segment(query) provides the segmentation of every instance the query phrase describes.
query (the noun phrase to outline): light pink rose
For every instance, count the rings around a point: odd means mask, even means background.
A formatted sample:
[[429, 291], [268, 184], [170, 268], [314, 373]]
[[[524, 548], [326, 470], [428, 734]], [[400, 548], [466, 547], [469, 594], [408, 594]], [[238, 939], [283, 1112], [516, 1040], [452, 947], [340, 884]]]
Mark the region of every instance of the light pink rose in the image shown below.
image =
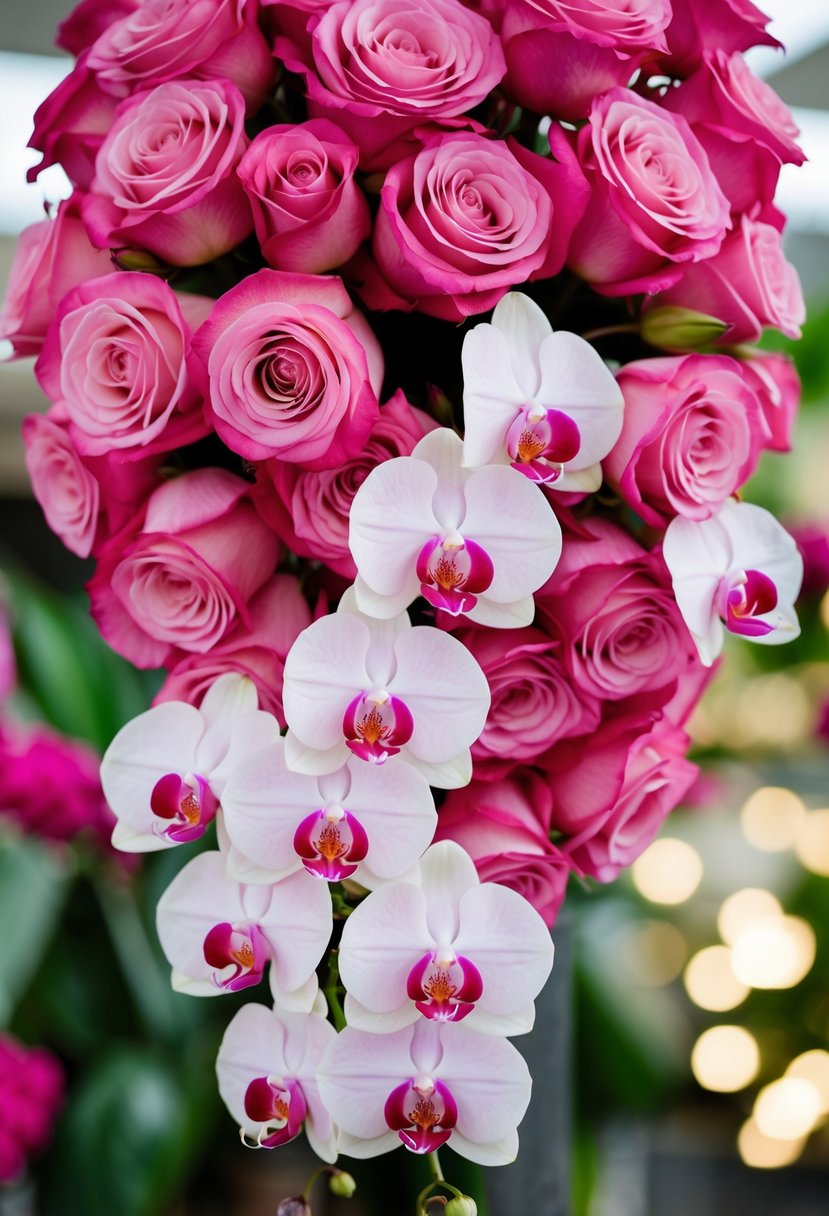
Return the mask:
[[[572, 679], [582, 691], [607, 703], [643, 695], [663, 705], [679, 686], [699, 665], [696, 649], [673, 596], [670, 576], [659, 551], [629, 553], [629, 540], [616, 525], [596, 518], [585, 522], [600, 544], [565, 539], [565, 554], [570, 540], [570, 565], [556, 570], [547, 585], [536, 596], [537, 617], [545, 631], [564, 640], [563, 659]], [[611, 552], [617, 537], [620, 557]]]
[[342, 130], [324, 119], [293, 125], [269, 126], [252, 141], [237, 170], [252, 207], [256, 234], [265, 260], [275, 269], [312, 274], [336, 268], [348, 260], [371, 231], [371, 217], [367, 201], [354, 178], [359, 150]]
[[707, 156], [685, 120], [627, 89], [613, 88], [595, 100], [589, 120], [577, 137], [578, 155], [591, 187], [589, 205], [573, 237], [568, 265], [602, 294], [617, 295], [652, 292], [677, 281], [684, 265], [712, 257], [719, 249], [730, 223], [728, 203], [710, 168]]
[[696, 779], [699, 770], [683, 756], [690, 740], [683, 732], [659, 724], [650, 732], [635, 739], [631, 744], [621, 789], [617, 798], [604, 813], [586, 818], [561, 813], [557, 804], [553, 817], [554, 824], [573, 833], [561, 847], [577, 869], [603, 883], [613, 881], [623, 869], [631, 865], [654, 839], [666, 817], [681, 801]]
[[353, 582], [357, 572], [349, 547], [349, 513], [354, 496], [371, 469], [389, 459], [410, 454], [418, 441], [437, 424], [427, 415], [411, 406], [399, 390], [381, 409], [370, 435], [356, 455], [336, 468], [312, 472], [280, 459], [269, 460], [259, 468], [252, 499], [263, 518], [291, 551], [297, 555], [321, 562]]
[[519, 763], [531, 763], [560, 739], [589, 732], [597, 726], [600, 716], [600, 703], [574, 685], [562, 661], [560, 643], [537, 628], [499, 629], [472, 627], [459, 630], [456, 635], [472, 653], [486, 676], [491, 692], [491, 705], [483, 731], [472, 747], [475, 777], [489, 781], [504, 776]]
[[720, 342], [730, 345], [758, 340], [764, 327], [775, 327], [791, 338], [800, 338], [805, 308], [797, 270], [785, 259], [780, 233], [774, 226], [743, 215], [736, 230], [727, 238], [717, 256], [687, 268], [680, 281], [657, 297], [659, 304], [676, 304], [712, 314], [730, 325]]
[[574, 121], [585, 117], [594, 97], [612, 87], [626, 85], [637, 68], [657, 51], [667, 51], [664, 32], [671, 18], [670, 0], [634, 0], [620, 5], [617, 0], [516, 0], [507, 9], [501, 32], [508, 70], [503, 89], [519, 103], [532, 111]]
[[552, 151], [560, 159], [546, 159], [511, 141], [490, 140], [474, 133], [429, 135], [422, 151], [392, 167], [383, 186], [372, 246], [376, 267], [364, 261], [354, 272], [365, 280], [355, 288], [370, 308], [416, 310], [454, 321], [491, 309], [514, 284], [555, 275], [565, 262], [570, 237], [587, 201], [587, 187], [565, 140], [557, 141]]
[[133, 12], [140, 6], [142, 0], [82, 0], [59, 25], [55, 44], [72, 55], [79, 56], [112, 24]]
[[453, 839], [470, 853], [482, 882], [499, 882], [517, 891], [535, 907], [548, 926], [552, 926], [564, 897], [570, 870], [568, 858], [549, 838], [553, 798], [549, 783], [525, 769], [522, 777], [490, 782], [473, 781], [464, 788], [450, 791], [440, 808], [435, 840]]
[[244, 279], [216, 302], [211, 316], [195, 335], [194, 346], [206, 373], [205, 391], [213, 426], [226, 445], [249, 460], [257, 461], [275, 457], [312, 468], [334, 468], [361, 449], [378, 415], [376, 392], [382, 382], [383, 364], [381, 349], [363, 316], [356, 311], [340, 279], [263, 270]]
[[763, 447], [768, 446], [770, 435], [760, 403], [737, 360], [724, 356], [691, 354], [686, 356], [642, 359], [623, 366], [616, 375], [625, 400], [622, 434], [602, 466], [610, 483], [646, 523], [661, 529], [677, 514], [696, 520], [707, 519], [751, 476]]
[[749, 383], [757, 394], [770, 436], [766, 445], [770, 450], [784, 452], [791, 450], [792, 429], [799, 405], [801, 393], [801, 383], [793, 361], [787, 355], [753, 350], [742, 364], [743, 373]]
[[405, 0], [343, 0], [330, 6], [311, 26], [313, 63], [303, 60], [300, 49], [284, 39], [277, 39], [275, 52], [291, 71], [305, 74], [310, 118], [325, 117], [337, 123], [361, 149], [361, 167], [375, 170], [389, 167], [406, 149], [399, 145], [404, 136], [430, 120], [452, 118], [469, 112], [497, 86], [506, 69], [500, 44], [489, 22], [454, 0], [421, 0], [416, 6]]
[[94, 177], [96, 156], [113, 124], [117, 108], [115, 100], [99, 88], [84, 54], [73, 69], [35, 111], [34, 129], [28, 145], [42, 154], [41, 162], [28, 170], [27, 178], [31, 183], [45, 169], [54, 164], [60, 164], [73, 184], [84, 190], [89, 188]]
[[233, 83], [243, 95], [250, 112], [256, 112], [275, 82], [276, 69], [270, 49], [257, 23], [258, 0], [145, 0], [138, 8], [107, 24], [89, 51], [89, 64], [103, 90], [121, 97], [178, 78], [223, 78]]
[[54, 218], [45, 219], [27, 227], [19, 237], [0, 314], [0, 338], [11, 341], [16, 357], [38, 355], [61, 298], [74, 287], [88, 279], [111, 273], [114, 269], [108, 254], [94, 248], [90, 243], [80, 216], [79, 202], [76, 196], [59, 204]]
[[188, 702], [198, 707], [211, 684], [222, 674], [234, 672], [248, 676], [256, 685], [260, 707], [276, 717], [281, 727], [285, 726], [282, 704], [282, 687], [284, 660], [294, 641], [311, 622], [311, 613], [301, 591], [298, 579], [290, 575], [276, 575], [261, 587], [249, 604], [250, 624], [239, 620], [222, 641], [205, 654], [191, 654], [174, 666], [154, 700], [154, 704], [172, 700]]
[[157, 457], [121, 464], [112, 456], [84, 458], [74, 445], [66, 421], [54, 410], [48, 415], [30, 415], [23, 422], [22, 432], [26, 451], [25, 457], [33, 492], [44, 513], [48, 525], [70, 551], [84, 558], [97, 551], [104, 543], [139, 513], [158, 481], [156, 475]]
[[206, 435], [209, 429], [203, 416], [201, 395], [193, 388], [190, 377], [192, 332], [182, 313], [182, 305], [196, 324], [208, 314], [213, 302], [200, 296], [179, 297], [164, 281], [147, 273], [121, 272], [85, 282], [64, 296], [35, 368], [40, 385], [50, 399], [61, 402], [70, 422], [73, 439], [79, 451], [87, 455], [103, 455], [116, 450], [136, 456], [176, 449]]
[[719, 0], [713, 5], [710, 0], [684, 0], [673, 4], [673, 18], [665, 33], [671, 57], [667, 64], [672, 74], [685, 77], [697, 66], [706, 50], [720, 49], [727, 53], [746, 50], [754, 46], [763, 45], [780, 47], [781, 43], [765, 29], [770, 19], [749, 0]]
[[249, 204], [235, 170], [248, 143], [244, 129], [244, 101], [238, 90], [227, 81], [184, 80], [162, 84], [150, 92], [135, 95], [118, 105], [115, 121], [97, 155], [91, 194], [84, 199], [84, 220], [93, 243], [102, 248], [123, 246], [146, 249], [174, 265], [195, 265], [210, 261], [231, 249], [248, 235], [253, 227]]
[[278, 558], [279, 542], [259, 518], [248, 498], [249, 483], [222, 469], [204, 468], [182, 475], [162, 485], [151, 495], [142, 528], [131, 536], [123, 534], [103, 548], [97, 570], [88, 586], [92, 615], [110, 646], [141, 668], [173, 665], [188, 653], [205, 654], [220, 643], [239, 620], [251, 627], [249, 604], [255, 593], [271, 577]]

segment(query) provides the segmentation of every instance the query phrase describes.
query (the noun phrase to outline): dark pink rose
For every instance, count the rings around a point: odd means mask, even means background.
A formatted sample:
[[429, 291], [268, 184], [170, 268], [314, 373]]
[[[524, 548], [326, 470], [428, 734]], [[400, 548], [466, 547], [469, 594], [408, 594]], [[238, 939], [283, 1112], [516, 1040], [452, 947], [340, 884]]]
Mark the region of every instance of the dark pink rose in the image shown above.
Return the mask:
[[724, 356], [691, 354], [684, 356], [643, 359], [624, 365], [616, 375], [625, 400], [622, 434], [603, 464], [606, 478], [645, 522], [662, 529], [676, 514], [698, 520], [709, 518], [749, 478], [770, 435], [760, 402], [737, 360]]
[[108, 23], [90, 49], [89, 64], [103, 90], [121, 97], [171, 80], [187, 77], [203, 79], [224, 78], [238, 87], [252, 113], [259, 108], [274, 84], [276, 69], [270, 49], [257, 23], [258, 5], [255, 0], [145, 0], [139, 7]]
[[297, 636], [311, 623], [311, 614], [297, 579], [290, 575], [276, 575], [261, 587], [249, 604], [250, 624], [239, 620], [222, 641], [205, 654], [191, 654], [173, 667], [153, 704], [170, 700], [183, 701], [198, 706], [207, 690], [220, 675], [230, 671], [246, 675], [256, 684], [260, 708], [272, 713], [283, 727], [282, 691], [284, 660]]
[[765, 29], [770, 19], [749, 0], [718, 0], [714, 5], [708, 0], [684, 0], [673, 4], [673, 18], [665, 34], [671, 55], [667, 65], [673, 75], [687, 76], [698, 64], [706, 50], [720, 49], [726, 53], [745, 50], [758, 45], [780, 47], [781, 43]]
[[271, 42], [275, 44], [278, 37], [286, 40], [279, 43], [279, 56], [284, 54], [293, 59], [299, 58], [305, 64], [312, 64], [311, 37], [308, 26], [314, 16], [322, 14], [334, 4], [337, 0], [261, 0], [261, 15], [266, 27], [272, 34]]
[[549, 839], [553, 795], [548, 782], [526, 770], [522, 777], [489, 782], [473, 781], [464, 788], [450, 791], [440, 809], [435, 840], [450, 839], [457, 841], [471, 856], [482, 881], [499, 882], [517, 891], [535, 907], [549, 927], [553, 924], [564, 897], [570, 868], [567, 857]]
[[38, 108], [34, 117], [34, 130], [28, 145], [43, 154], [40, 163], [28, 170], [27, 178], [31, 183], [45, 169], [56, 163], [61, 165], [74, 185], [86, 191], [94, 178], [96, 157], [113, 123], [117, 109], [115, 100], [100, 89], [87, 63], [87, 56], [83, 55], [75, 67]]
[[84, 201], [84, 219], [92, 241], [99, 247], [134, 247], [146, 249], [174, 265], [194, 265], [213, 260], [244, 239], [254, 227], [247, 198], [234, 171], [248, 143], [244, 129], [244, 101], [238, 90], [227, 81], [173, 81], [123, 101], [118, 107], [114, 124], [97, 154], [92, 192]]
[[780, 233], [776, 227], [743, 215], [736, 230], [730, 234], [715, 257], [687, 267], [680, 281], [658, 296], [658, 304], [676, 304], [716, 316], [730, 325], [720, 342], [730, 345], [758, 340], [764, 327], [775, 327], [794, 340], [802, 335], [800, 328], [805, 318], [805, 307], [797, 271], [784, 257]]
[[600, 703], [574, 685], [562, 660], [560, 644], [554, 639], [536, 628], [497, 630], [478, 627], [460, 629], [456, 635], [472, 653], [486, 676], [491, 692], [491, 705], [483, 731], [472, 747], [475, 778], [491, 780], [504, 776], [519, 763], [531, 763], [560, 739], [593, 731], [600, 720]]
[[79, 56], [112, 24], [133, 12], [140, 6], [142, 0], [82, 0], [59, 25], [55, 44], [75, 57]]
[[265, 260], [275, 269], [312, 274], [336, 268], [351, 258], [372, 229], [368, 202], [354, 179], [359, 149], [338, 127], [324, 119], [268, 127], [252, 141], [237, 170], [250, 201], [258, 240]]
[[97, 552], [110, 538], [138, 515], [158, 481], [156, 473], [159, 457], [121, 462], [114, 456], [85, 457], [75, 448], [63, 411], [53, 410], [47, 415], [30, 415], [23, 422], [22, 432], [26, 453], [25, 459], [34, 495], [42, 509], [48, 525], [70, 551], [81, 557]]
[[306, 470], [280, 459], [269, 460], [258, 469], [253, 501], [263, 518], [291, 551], [300, 556], [321, 562], [350, 580], [356, 578], [357, 571], [349, 547], [349, 513], [354, 496], [372, 468], [389, 459], [410, 454], [418, 441], [437, 424], [427, 415], [411, 406], [399, 390], [380, 410], [372, 431], [359, 452], [338, 467], [319, 471]]
[[239, 620], [251, 627], [249, 601], [275, 570], [279, 549], [278, 541], [259, 518], [248, 498], [249, 483], [221, 469], [204, 468], [181, 475], [158, 488], [149, 500], [143, 525], [137, 533], [120, 535], [103, 548], [97, 570], [88, 586], [92, 614], [108, 644], [140, 667], [172, 666], [183, 657], [182, 652], [205, 654], [222, 642]]
[[99, 456], [118, 450], [127, 455], [141, 456], [187, 445], [208, 433], [200, 396], [190, 381], [192, 331], [182, 313], [182, 305], [196, 325], [208, 315], [213, 301], [197, 296], [178, 297], [168, 284], [152, 274], [123, 271], [86, 282], [64, 296], [35, 368], [37, 378], [46, 395], [62, 404], [69, 419], [73, 439], [80, 453]]
[[327, 8], [311, 26], [313, 63], [303, 60], [300, 49], [284, 39], [277, 39], [276, 51], [291, 71], [305, 74], [310, 118], [326, 117], [338, 124], [361, 149], [361, 167], [375, 170], [389, 167], [405, 151], [398, 142], [415, 128], [433, 119], [454, 118], [471, 110], [499, 84], [505, 67], [501, 46], [489, 22], [454, 0], [421, 0], [416, 6], [405, 0], [341, 0]]
[[586, 186], [566, 141], [557, 141], [553, 151], [559, 160], [546, 159], [511, 141], [492, 140], [473, 133], [429, 135], [421, 152], [395, 165], [386, 175], [372, 246], [376, 267], [359, 265], [365, 276], [364, 286], [356, 288], [370, 308], [415, 310], [454, 321], [491, 309], [514, 284], [555, 275], [565, 262], [570, 236], [586, 202]]
[[519, 104], [539, 113], [575, 121], [587, 115], [594, 97], [612, 87], [626, 85], [638, 67], [658, 51], [666, 51], [664, 32], [672, 14], [669, 0], [636, 0], [620, 5], [617, 0], [516, 0], [508, 7], [501, 31], [508, 70], [504, 88]]
[[766, 445], [771, 450], [785, 452], [791, 450], [791, 435], [801, 396], [801, 383], [792, 359], [782, 354], [752, 350], [742, 363], [743, 374], [758, 396], [770, 437]]
[[678, 684], [700, 667], [696, 649], [674, 598], [670, 576], [659, 551], [630, 553], [629, 539], [615, 524], [592, 518], [588, 526], [599, 542], [570, 542], [569, 565], [556, 570], [548, 583], [536, 596], [537, 619], [545, 631], [564, 640], [563, 659], [573, 681], [586, 693], [607, 703], [638, 696], [658, 699], [660, 706], [672, 696]]
[[335, 468], [361, 449], [377, 417], [377, 393], [384, 373], [381, 349], [363, 316], [356, 311], [340, 279], [263, 270], [246, 278], [217, 301], [210, 317], [197, 333], [193, 344], [206, 372], [205, 396], [209, 398], [210, 419], [221, 439], [234, 451], [253, 461], [275, 457], [312, 468]]
[[64, 1080], [62, 1068], [51, 1052], [39, 1047], [29, 1048], [6, 1033], [0, 1035], [0, 1107], [4, 1115], [0, 1135], [0, 1184], [15, 1183], [25, 1172], [28, 1158], [45, 1147], [51, 1137], [53, 1125], [63, 1100]]
[[620, 295], [655, 291], [677, 281], [685, 263], [695, 263], [716, 253], [730, 224], [728, 203], [713, 174], [704, 150], [685, 120], [627, 89], [614, 88], [597, 98], [577, 141], [579, 157], [591, 188], [589, 205], [573, 237], [567, 265], [604, 295]]
[[696, 780], [698, 769], [684, 757], [690, 740], [683, 732], [658, 724], [651, 732], [634, 739], [630, 747], [620, 793], [604, 813], [586, 817], [563, 812], [556, 803], [553, 819], [556, 826], [572, 833], [562, 847], [576, 868], [604, 883], [614, 880], [624, 868], [629, 867], [654, 839], [666, 817], [680, 802]]
[[45, 219], [27, 227], [19, 237], [0, 314], [0, 339], [11, 341], [16, 357], [37, 355], [63, 296], [73, 288], [89, 279], [110, 273], [114, 270], [108, 253], [95, 249], [90, 243], [81, 219], [78, 198], [74, 197], [61, 203], [53, 219]]

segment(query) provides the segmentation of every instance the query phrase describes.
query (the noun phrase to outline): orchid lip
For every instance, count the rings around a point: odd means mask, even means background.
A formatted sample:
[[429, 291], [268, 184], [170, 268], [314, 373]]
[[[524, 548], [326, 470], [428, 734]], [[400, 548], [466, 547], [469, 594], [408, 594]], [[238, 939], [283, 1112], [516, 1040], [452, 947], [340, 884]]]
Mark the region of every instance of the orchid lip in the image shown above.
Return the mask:
[[205, 961], [215, 969], [212, 978], [216, 986], [226, 991], [237, 991], [259, 983], [269, 956], [264, 936], [258, 925], [235, 925], [228, 922], [222, 922], [213, 926], [204, 939], [203, 952]]
[[494, 575], [493, 563], [485, 550], [474, 541], [466, 540], [456, 531], [442, 537], [432, 537], [422, 548], [417, 559], [417, 575], [421, 581], [420, 592], [433, 606], [454, 616], [468, 612], [476, 606], [478, 595], [490, 588]]
[[743, 636], [754, 637], [764, 636], [774, 631], [781, 622], [782, 618], [773, 623], [760, 618], [774, 611], [778, 603], [777, 587], [771, 578], [757, 570], [740, 571], [729, 580], [723, 579], [718, 592], [718, 611], [729, 631]]
[[404, 701], [383, 689], [377, 689], [359, 693], [348, 705], [343, 717], [343, 731], [347, 746], [353, 754], [370, 763], [383, 764], [390, 757], [396, 755], [411, 738], [414, 728], [413, 716]]
[[575, 421], [562, 411], [534, 404], [523, 407], [506, 432], [506, 450], [512, 467], [533, 481], [542, 484], [552, 484], [562, 476], [565, 465], [576, 457], [581, 447], [581, 434]]
[[355, 815], [341, 807], [332, 805], [315, 811], [303, 819], [297, 827], [294, 837], [294, 848], [308, 873], [315, 877], [328, 881], [338, 881], [353, 874], [369, 852], [369, 840], [366, 831]]
[[256, 1141], [251, 1147], [274, 1148], [291, 1141], [299, 1134], [307, 1114], [307, 1104], [300, 1084], [295, 1080], [272, 1076], [257, 1077], [248, 1085], [244, 1100], [245, 1112], [252, 1121], [263, 1124]]
[[153, 833], [173, 843], [184, 843], [202, 836], [217, 810], [218, 802], [204, 778], [197, 774], [185, 773], [183, 777], [176, 773], [167, 773], [156, 782], [150, 796], [150, 807], [153, 814], [165, 823], [153, 823]]
[[407, 994], [421, 1014], [429, 1020], [441, 1022], [459, 1022], [472, 1012], [483, 991], [483, 980], [476, 966], [467, 958], [444, 949], [439, 949], [422, 956], [410, 971], [407, 980]]
[[390, 1129], [397, 1132], [400, 1139], [406, 1148], [417, 1154], [426, 1154], [434, 1151], [449, 1140], [458, 1118], [457, 1104], [448, 1086], [439, 1080], [425, 1075], [411, 1078], [399, 1085], [389, 1094], [384, 1107], [384, 1117]]

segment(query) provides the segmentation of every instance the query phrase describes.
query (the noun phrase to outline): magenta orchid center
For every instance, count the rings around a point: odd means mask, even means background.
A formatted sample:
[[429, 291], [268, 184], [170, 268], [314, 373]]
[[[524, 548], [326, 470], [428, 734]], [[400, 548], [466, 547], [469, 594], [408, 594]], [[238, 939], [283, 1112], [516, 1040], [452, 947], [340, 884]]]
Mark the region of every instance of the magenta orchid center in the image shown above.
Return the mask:
[[153, 833], [175, 843], [182, 843], [199, 838], [215, 815], [219, 803], [203, 777], [188, 772], [182, 777], [175, 773], [168, 773], [161, 777], [154, 786], [150, 798], [150, 807], [156, 817], [166, 822], [153, 824]]
[[338, 881], [353, 874], [368, 853], [369, 843], [367, 833], [357, 818], [342, 807], [333, 805], [313, 812], [302, 820], [294, 835], [294, 848], [307, 871], [314, 876], [329, 881]]
[[390, 1129], [398, 1132], [399, 1137], [406, 1148], [415, 1153], [424, 1154], [433, 1152], [448, 1141], [458, 1118], [457, 1103], [446, 1084], [425, 1075], [407, 1081], [396, 1087], [387, 1098], [384, 1109], [385, 1120]]
[[407, 980], [407, 994], [421, 1014], [431, 1020], [443, 1022], [457, 1022], [465, 1018], [473, 1009], [483, 990], [483, 982], [479, 971], [469, 959], [445, 949], [438, 949], [422, 957], [410, 971]]
[[421, 582], [421, 594], [435, 607], [456, 616], [470, 611], [477, 604], [477, 596], [488, 589], [492, 582], [494, 574], [493, 563], [484, 549], [475, 542], [466, 540], [456, 531], [443, 538], [435, 537], [429, 540], [421, 550], [417, 560], [417, 574]]
[[755, 570], [741, 571], [729, 580], [723, 580], [718, 597], [718, 610], [728, 630], [734, 633], [750, 637], [764, 636], [774, 631], [777, 625], [757, 618], [772, 612], [777, 606], [778, 595], [775, 583], [767, 575]]
[[216, 986], [226, 991], [236, 991], [260, 983], [269, 954], [263, 934], [257, 925], [239, 925], [223, 922], [213, 926], [204, 939], [203, 954], [208, 965], [216, 969], [212, 977]]
[[262, 1076], [251, 1081], [245, 1093], [244, 1104], [246, 1114], [252, 1121], [264, 1124], [258, 1136], [258, 1146], [271, 1149], [287, 1143], [299, 1134], [307, 1113], [307, 1104], [301, 1087], [297, 1081], [274, 1076]]
[[574, 420], [561, 411], [532, 404], [524, 407], [508, 429], [506, 437], [506, 448], [512, 467], [521, 472], [531, 480], [540, 483], [553, 483], [563, 474], [565, 464], [574, 459], [581, 447], [581, 434]]
[[414, 724], [411, 712], [403, 701], [383, 689], [376, 689], [370, 692], [360, 693], [349, 703], [343, 718], [343, 730], [348, 748], [358, 757], [371, 763], [382, 764], [391, 756], [396, 755], [412, 736]]

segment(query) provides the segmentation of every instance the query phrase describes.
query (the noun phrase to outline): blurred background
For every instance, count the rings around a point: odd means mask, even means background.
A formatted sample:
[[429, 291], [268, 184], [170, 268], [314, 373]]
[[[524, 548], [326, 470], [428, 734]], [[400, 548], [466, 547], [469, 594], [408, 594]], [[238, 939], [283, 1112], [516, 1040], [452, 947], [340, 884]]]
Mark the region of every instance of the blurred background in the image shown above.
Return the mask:
[[[765, 49], [748, 57], [794, 111], [809, 164], [784, 168], [778, 202], [789, 217], [786, 252], [800, 272], [811, 314], [801, 343], [769, 342], [794, 354], [805, 389], [793, 456], [767, 455], [745, 496], [774, 510], [801, 543], [806, 562], [801, 639], [785, 648], [733, 646], [691, 729], [703, 774], [689, 801], [627, 875], [610, 888], [568, 893], [574, 960], [573, 1177], [575, 1216], [739, 1216], [761, 1208], [781, 1216], [825, 1216], [829, 1191], [829, 475], [829, 9], [810, 0], [766, 0], [773, 31], [790, 49], [786, 60]], [[173, 995], [155, 940], [152, 909], [180, 861], [166, 853], [137, 864], [111, 854], [95, 759], [121, 724], [148, 706], [155, 684], [107, 651], [87, 617], [82, 585], [92, 570], [61, 547], [28, 494], [19, 431], [23, 415], [45, 407], [26, 360], [0, 366], [0, 924], [0, 1179], [30, 1160], [20, 1181], [0, 1186], [0, 1216], [273, 1216], [280, 1197], [300, 1191], [314, 1162], [299, 1149], [256, 1154], [243, 1150], [216, 1094], [212, 1063], [229, 1008]], [[67, 0], [0, 0], [0, 296], [18, 232], [66, 190], [50, 169], [36, 186], [25, 186], [31, 114], [68, 68], [50, 49], [55, 26], [73, 5]], [[423, 1164], [398, 1153], [357, 1174], [360, 1191], [350, 1202], [322, 1195], [314, 1212], [368, 1213], [370, 1189], [384, 1194], [384, 1216], [410, 1211]], [[453, 1158], [451, 1175], [461, 1186], [463, 1165]]]

